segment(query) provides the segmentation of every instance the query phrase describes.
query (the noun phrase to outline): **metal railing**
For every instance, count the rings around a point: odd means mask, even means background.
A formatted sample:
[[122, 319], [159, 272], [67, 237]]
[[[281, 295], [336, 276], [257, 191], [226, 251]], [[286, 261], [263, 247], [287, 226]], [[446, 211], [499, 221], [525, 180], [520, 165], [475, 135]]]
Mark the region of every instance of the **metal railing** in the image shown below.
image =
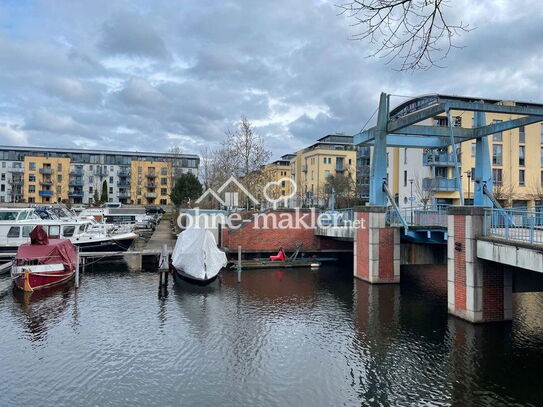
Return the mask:
[[457, 178], [434, 177], [436, 178], [423, 178], [422, 186], [424, 191], [456, 191], [458, 188]]
[[483, 229], [483, 236], [504, 238], [504, 239], [534, 243], [543, 244], [543, 213], [535, 210], [501, 209], [491, 209], [489, 208], [484, 210]]
[[354, 212], [352, 208], [346, 208], [348, 209], [343, 209], [324, 211], [319, 215], [322, 226], [347, 226], [351, 225], [354, 220]]
[[[431, 152], [423, 155], [423, 165], [428, 166], [455, 166], [455, 160], [454, 153], [438, 152]], [[460, 164], [460, 156], [458, 153], [457, 158]]]
[[448, 205], [426, 205], [428, 206], [406, 207], [400, 208], [399, 213], [391, 208], [387, 209], [386, 220], [390, 226], [405, 226], [399, 216], [401, 216], [409, 226], [448, 227], [447, 209]]

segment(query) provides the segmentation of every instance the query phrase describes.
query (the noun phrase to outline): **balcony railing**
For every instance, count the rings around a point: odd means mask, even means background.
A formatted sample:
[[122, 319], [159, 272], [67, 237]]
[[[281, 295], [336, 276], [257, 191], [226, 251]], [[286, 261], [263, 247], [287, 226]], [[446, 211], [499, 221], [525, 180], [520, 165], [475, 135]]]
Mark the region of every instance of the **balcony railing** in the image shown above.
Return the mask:
[[345, 167], [341, 164], [336, 164], [335, 170], [337, 171], [335, 172], [340, 172], [345, 171]]
[[53, 196], [53, 191], [51, 190], [40, 190], [39, 193], [40, 196], [50, 197]]
[[23, 179], [21, 178], [17, 178], [15, 179], [11, 179], [9, 182], [9, 184], [14, 185], [22, 185], [23, 183]]
[[84, 174], [84, 173], [83, 169], [72, 169], [69, 174], [72, 176], [83, 176]]
[[146, 188], [150, 189], [154, 189], [157, 188], [157, 184], [152, 183], [148, 183], [147, 185], [146, 183]]
[[79, 179], [72, 179], [69, 181], [69, 185], [72, 186], [83, 186], [84, 184], [83, 180]]
[[44, 167], [39, 169], [39, 173], [42, 174], [50, 175], [54, 173], [54, 170], [52, 168], [46, 167]]
[[[428, 166], [451, 166], [455, 165], [455, 158], [453, 153], [439, 152], [430, 152], [423, 155], [423, 165]], [[457, 155], [458, 163], [460, 163], [460, 155]]]
[[12, 173], [23, 173], [24, 171], [24, 169], [19, 167], [10, 167], [8, 171]]
[[145, 193], [145, 197], [148, 198], [156, 198], [157, 196], [157, 194], [153, 192], [154, 193]]
[[131, 175], [130, 170], [126, 170], [121, 169], [118, 173], [119, 177], [129, 177]]
[[302, 172], [307, 172], [307, 166], [305, 165], [303, 165], [301, 169], [302, 169]]
[[83, 197], [84, 194], [83, 191], [77, 190], [71, 190], [73, 191], [69, 191], [68, 195], [74, 197]]
[[53, 185], [53, 181], [51, 180], [43, 180], [39, 182], [40, 185], [45, 186], [49, 186]]
[[121, 199], [126, 199], [131, 197], [129, 196], [131, 196], [129, 192], [119, 192], [118, 194], [118, 198]]
[[147, 173], [146, 176], [148, 178], [155, 178], [157, 177], [157, 173]]
[[457, 179], [455, 178], [435, 177], [437, 178], [424, 178], [422, 183], [423, 191], [454, 191], [458, 190], [458, 186]]

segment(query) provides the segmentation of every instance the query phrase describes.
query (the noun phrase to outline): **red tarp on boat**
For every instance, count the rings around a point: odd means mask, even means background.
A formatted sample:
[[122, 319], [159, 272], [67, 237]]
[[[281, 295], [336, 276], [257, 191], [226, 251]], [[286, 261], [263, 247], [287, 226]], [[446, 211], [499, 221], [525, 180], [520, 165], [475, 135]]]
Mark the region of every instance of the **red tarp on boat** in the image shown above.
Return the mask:
[[49, 239], [46, 233], [41, 226], [37, 226], [30, 234], [31, 238], [31, 243], [21, 244], [18, 249], [16, 256], [16, 265], [23, 265], [30, 260], [38, 260], [37, 264], [56, 264], [63, 263], [65, 271], [73, 271], [77, 265], [77, 250], [70, 240], [64, 239]]

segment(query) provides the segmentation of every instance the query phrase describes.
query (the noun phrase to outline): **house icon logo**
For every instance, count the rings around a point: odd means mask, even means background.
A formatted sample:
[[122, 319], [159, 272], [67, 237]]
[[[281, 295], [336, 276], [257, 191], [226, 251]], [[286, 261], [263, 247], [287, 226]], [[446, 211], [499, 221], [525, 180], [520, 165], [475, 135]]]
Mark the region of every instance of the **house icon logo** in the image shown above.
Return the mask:
[[224, 192], [224, 198], [221, 196], [227, 187], [234, 185], [255, 205], [259, 205], [259, 201], [247, 190], [243, 184], [238, 181], [235, 177], [231, 176], [227, 181], [222, 184], [220, 188], [216, 191], [211, 188], [209, 188], [197, 199], [195, 203], [199, 205], [201, 202], [209, 196], [211, 196], [221, 204], [221, 205], [229, 207], [235, 207], [239, 206], [239, 192]]

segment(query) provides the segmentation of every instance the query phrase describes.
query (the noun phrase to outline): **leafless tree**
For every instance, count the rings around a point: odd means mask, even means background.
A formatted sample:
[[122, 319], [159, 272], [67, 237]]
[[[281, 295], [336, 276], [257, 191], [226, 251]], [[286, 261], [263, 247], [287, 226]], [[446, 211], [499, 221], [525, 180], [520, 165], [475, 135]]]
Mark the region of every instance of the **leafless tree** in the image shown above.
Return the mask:
[[534, 178], [531, 183], [529, 192], [529, 196], [535, 201], [536, 201], [536, 205], [542, 205], [543, 203], [543, 187], [541, 184], [540, 180], [535, 177]]
[[338, 5], [342, 14], [354, 19], [353, 26], [362, 28], [360, 32], [354, 35], [354, 39], [367, 40], [375, 47], [370, 56], [377, 56], [387, 59], [387, 64], [397, 59], [401, 60], [399, 70], [410, 70], [425, 69], [435, 66], [439, 66], [439, 61], [444, 59], [453, 48], [459, 48], [453, 41], [456, 37], [471, 30], [470, 26], [461, 21], [452, 23], [446, 18], [446, 9], [450, 0], [351, 0]]
[[437, 180], [434, 178], [429, 178], [425, 186], [419, 176], [415, 176], [413, 182], [414, 191], [415, 195], [423, 206], [424, 209], [427, 209], [428, 205], [431, 204], [433, 198], [435, 194], [437, 187]]
[[508, 180], [504, 173], [501, 182], [493, 182], [493, 188], [492, 192], [494, 197], [502, 206], [506, 207], [510, 207], [515, 194], [515, 187], [512, 183], [508, 181]]
[[356, 201], [356, 183], [352, 175], [355, 171], [353, 169], [349, 169], [344, 173], [338, 173], [334, 175], [330, 175], [327, 177], [325, 186], [323, 192], [330, 197], [333, 188], [335, 194], [336, 208], [348, 208], [353, 207]]

